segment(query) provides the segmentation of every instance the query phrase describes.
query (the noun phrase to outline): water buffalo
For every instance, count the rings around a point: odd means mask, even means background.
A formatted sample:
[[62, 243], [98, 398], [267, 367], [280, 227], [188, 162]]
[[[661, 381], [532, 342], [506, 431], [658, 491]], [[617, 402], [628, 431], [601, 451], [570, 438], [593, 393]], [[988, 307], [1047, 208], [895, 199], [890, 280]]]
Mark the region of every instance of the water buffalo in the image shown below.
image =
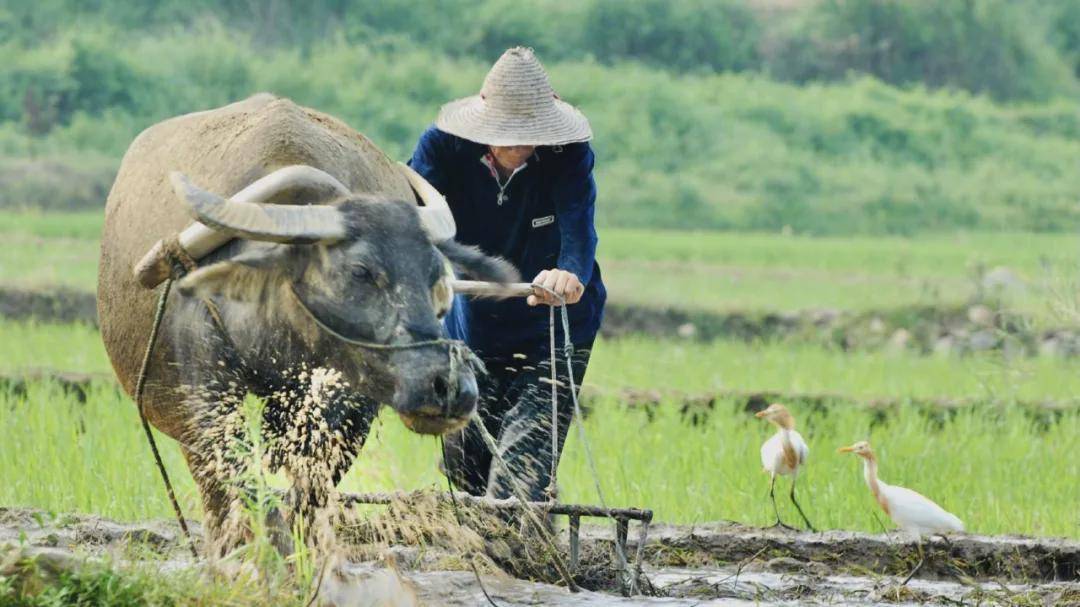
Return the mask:
[[[242, 495], [233, 440], [242, 434], [238, 415], [247, 393], [265, 401], [261, 426], [271, 445], [262, 464], [284, 469], [292, 482], [293, 509], [324, 505], [330, 489], [350, 467], [380, 404], [389, 404], [414, 432], [433, 434], [460, 427], [475, 409], [477, 394], [473, 357], [463, 345], [446, 340], [439, 319], [451, 303], [450, 268], [482, 280], [511, 281], [516, 274], [510, 265], [440, 236], [436, 239], [422, 213], [450, 211], [418, 208], [412, 189], [400, 170], [368, 140], [331, 117], [265, 94], [238, 103], [161, 122], [142, 133], [127, 151], [108, 199], [99, 272], [98, 303], [102, 335], [112, 364], [127, 393], [133, 394], [143, 350], [149, 336], [156, 294], [138, 285], [131, 269], [154, 243], [177, 233], [195, 218], [218, 234], [234, 238], [201, 260], [176, 286], [166, 308], [155, 353], [149, 364], [144, 401], [148, 420], [180, 444], [202, 494], [207, 529], [219, 552], [239, 540], [226, 532]], [[335, 188], [291, 178], [279, 168], [302, 164], [342, 185]], [[253, 182], [275, 184], [260, 193], [261, 202], [227, 199]]]

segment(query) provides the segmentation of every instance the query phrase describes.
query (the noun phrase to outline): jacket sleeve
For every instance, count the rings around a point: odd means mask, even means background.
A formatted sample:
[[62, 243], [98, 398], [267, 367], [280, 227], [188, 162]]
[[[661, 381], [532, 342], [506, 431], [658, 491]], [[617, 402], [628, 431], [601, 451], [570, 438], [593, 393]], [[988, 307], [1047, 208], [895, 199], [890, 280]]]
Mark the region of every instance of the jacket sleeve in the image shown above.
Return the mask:
[[564, 169], [553, 188], [561, 245], [558, 268], [574, 273], [582, 283], [587, 285], [591, 279], [595, 262], [595, 255], [598, 239], [594, 224], [596, 185], [593, 176], [594, 155], [589, 145], [585, 143], [565, 146]]
[[421, 136], [411, 158], [407, 164], [422, 176], [438, 190], [445, 195], [447, 191], [452, 162], [452, 151], [449, 136], [431, 125]]

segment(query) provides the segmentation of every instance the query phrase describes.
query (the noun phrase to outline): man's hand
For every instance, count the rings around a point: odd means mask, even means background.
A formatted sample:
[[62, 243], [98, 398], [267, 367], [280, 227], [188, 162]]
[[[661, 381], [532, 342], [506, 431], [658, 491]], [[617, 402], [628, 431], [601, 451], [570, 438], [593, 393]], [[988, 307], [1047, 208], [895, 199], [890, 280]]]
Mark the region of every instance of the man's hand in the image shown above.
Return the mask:
[[529, 306], [546, 305], [558, 305], [562, 303], [551, 291], [563, 297], [567, 305], [577, 303], [582, 297], [584, 290], [584, 286], [575, 274], [564, 270], [554, 269], [541, 271], [533, 280], [532, 285], [543, 285], [546, 289], [534, 287], [534, 294], [528, 297], [527, 302]]

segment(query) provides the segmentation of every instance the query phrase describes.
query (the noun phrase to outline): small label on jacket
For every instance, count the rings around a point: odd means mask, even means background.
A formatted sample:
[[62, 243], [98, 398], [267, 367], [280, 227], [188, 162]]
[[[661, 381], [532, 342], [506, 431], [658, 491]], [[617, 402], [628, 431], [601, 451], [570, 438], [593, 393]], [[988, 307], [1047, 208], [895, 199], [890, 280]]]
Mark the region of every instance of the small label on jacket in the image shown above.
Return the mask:
[[555, 215], [549, 215], [542, 217], [534, 218], [531, 223], [533, 228], [537, 228], [549, 225], [555, 222]]

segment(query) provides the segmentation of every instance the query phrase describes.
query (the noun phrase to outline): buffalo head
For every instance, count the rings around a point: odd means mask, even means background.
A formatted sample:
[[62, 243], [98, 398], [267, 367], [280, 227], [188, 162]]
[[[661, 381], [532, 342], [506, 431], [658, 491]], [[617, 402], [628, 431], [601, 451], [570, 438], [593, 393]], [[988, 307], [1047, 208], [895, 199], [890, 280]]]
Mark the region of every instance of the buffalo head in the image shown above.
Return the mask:
[[461, 344], [447, 340], [440, 321], [451, 305], [453, 272], [481, 280], [508, 282], [516, 279], [517, 273], [508, 263], [458, 243], [433, 237], [429, 214], [450, 212], [398, 201], [348, 194], [332, 204], [301, 206], [231, 201], [196, 187], [182, 175], [174, 174], [174, 186], [196, 219], [215, 230], [244, 240], [231, 258], [197, 269], [182, 280], [178, 287], [186, 294], [214, 294], [241, 305], [251, 319], [237, 330], [266, 332], [262, 338], [272, 343], [280, 329], [303, 337], [303, 352], [282, 352], [282, 358], [342, 368], [354, 388], [392, 406], [411, 430], [436, 435], [462, 426], [473, 412], [478, 398], [475, 357]]

